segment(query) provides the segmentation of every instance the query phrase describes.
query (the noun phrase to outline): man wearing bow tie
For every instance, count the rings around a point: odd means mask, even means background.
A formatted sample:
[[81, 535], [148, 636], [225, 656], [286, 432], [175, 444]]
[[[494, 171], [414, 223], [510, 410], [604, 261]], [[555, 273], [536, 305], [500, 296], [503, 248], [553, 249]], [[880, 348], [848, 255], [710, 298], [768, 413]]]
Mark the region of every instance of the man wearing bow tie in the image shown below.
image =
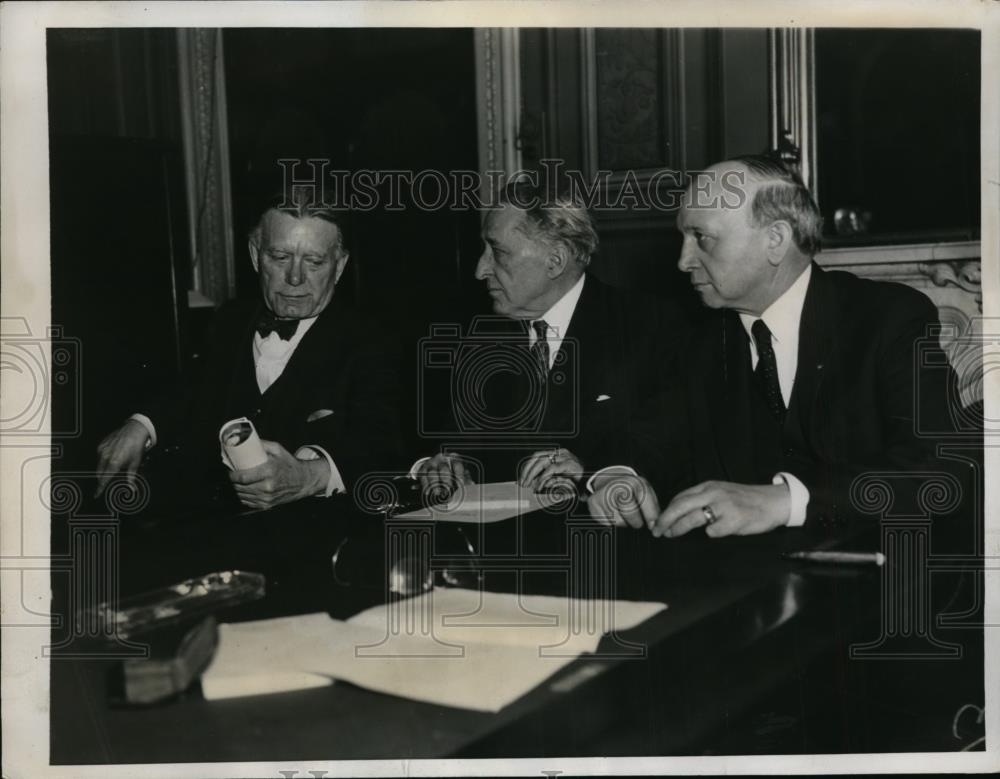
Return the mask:
[[[484, 247], [476, 268], [476, 278], [485, 283], [495, 317], [480, 319], [481, 330], [458, 346], [452, 376], [467, 380], [436, 389], [455, 434], [422, 444], [440, 443], [442, 452], [418, 461], [411, 470], [425, 490], [439, 488], [449, 494], [459, 483], [483, 479], [491, 482], [514, 481], [538, 492], [581, 484], [585, 473], [602, 466], [610, 455], [605, 445], [628, 421], [632, 412], [657, 391], [660, 376], [669, 375], [676, 345], [682, 341], [683, 326], [673, 309], [661, 302], [614, 289], [586, 271], [599, 243], [593, 219], [579, 199], [567, 191], [550, 191], [523, 181], [507, 186], [496, 207], [486, 211], [482, 229]], [[488, 330], [494, 340], [482, 336]]]
[[632, 431], [631, 476], [623, 469], [596, 475], [590, 504], [593, 515], [672, 538], [702, 527], [710, 537], [759, 533], [809, 522], [842, 520], [858, 514], [852, 506], [851, 486], [857, 476], [873, 471], [917, 474], [956, 470], [956, 464], [938, 456], [937, 441], [921, 432], [950, 428], [948, 404], [957, 398], [946, 358], [932, 342], [927, 362], [939, 367], [925, 370], [918, 360], [916, 348], [938, 322], [936, 308], [924, 294], [900, 284], [864, 280], [848, 273], [824, 270], [812, 260], [819, 249], [822, 222], [817, 206], [799, 177], [767, 157], [745, 157], [713, 165], [689, 186], [676, 223], [684, 238], [679, 264], [706, 307], [717, 310], [693, 336], [682, 380]]
[[149, 402], [99, 444], [99, 494], [114, 473], [134, 474], [148, 449], [157, 446], [180, 450], [185, 483], [195, 485], [204, 469], [216, 475], [220, 465], [218, 431], [226, 421], [245, 416], [254, 423], [268, 460], [256, 468], [232, 471], [227, 475], [240, 502], [251, 508], [264, 508], [312, 496], [325, 496], [344, 491], [367, 469], [385, 467], [398, 450], [397, 384], [383, 345], [369, 323], [333, 296], [349, 257], [343, 239], [343, 214], [310, 201], [297, 189], [290, 204], [277, 197], [264, 212], [249, 238], [250, 258], [258, 275], [263, 302], [236, 301], [221, 308], [206, 347], [199, 358], [199, 374], [168, 395]]

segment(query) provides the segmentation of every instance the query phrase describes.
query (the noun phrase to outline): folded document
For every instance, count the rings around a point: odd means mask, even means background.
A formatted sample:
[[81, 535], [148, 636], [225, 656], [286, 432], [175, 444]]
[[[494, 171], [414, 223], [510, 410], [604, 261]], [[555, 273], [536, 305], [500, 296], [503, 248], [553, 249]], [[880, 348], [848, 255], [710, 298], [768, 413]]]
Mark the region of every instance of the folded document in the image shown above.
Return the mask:
[[459, 487], [448, 502], [398, 515], [396, 519], [417, 518], [432, 518], [436, 521], [487, 524], [504, 520], [539, 509], [540, 505], [536, 495], [529, 489], [520, 486], [516, 481], [463, 485]]
[[315, 614], [220, 626], [219, 648], [201, 683], [207, 700], [295, 690], [327, 685], [338, 679], [375, 691], [441, 705], [496, 712], [529, 691], [581, 654], [595, 651], [604, 632], [628, 630], [667, 607], [663, 604], [620, 601], [593, 601], [445, 588], [439, 588], [423, 595], [370, 609], [345, 622]]

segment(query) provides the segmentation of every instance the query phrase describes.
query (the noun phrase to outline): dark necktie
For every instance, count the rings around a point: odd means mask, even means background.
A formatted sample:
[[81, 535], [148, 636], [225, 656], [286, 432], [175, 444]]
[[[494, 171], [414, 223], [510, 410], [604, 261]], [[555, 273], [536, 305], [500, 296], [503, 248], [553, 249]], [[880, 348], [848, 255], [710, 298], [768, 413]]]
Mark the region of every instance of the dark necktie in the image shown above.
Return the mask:
[[296, 334], [300, 319], [285, 320], [277, 319], [273, 313], [269, 310], [265, 309], [259, 316], [255, 324], [255, 331], [260, 334], [262, 338], [267, 338], [269, 334], [273, 332], [277, 333], [280, 339], [288, 341]]
[[786, 409], [782, 395], [778, 377], [776, 359], [772, 344], [771, 332], [763, 320], [759, 319], [753, 323], [751, 330], [756, 345], [758, 360], [754, 373], [772, 414], [780, 422], [784, 420]]
[[531, 347], [531, 352], [536, 361], [540, 376], [544, 381], [548, 376], [550, 352], [547, 338], [548, 324], [543, 320], [537, 320], [530, 323], [537, 337], [536, 341]]

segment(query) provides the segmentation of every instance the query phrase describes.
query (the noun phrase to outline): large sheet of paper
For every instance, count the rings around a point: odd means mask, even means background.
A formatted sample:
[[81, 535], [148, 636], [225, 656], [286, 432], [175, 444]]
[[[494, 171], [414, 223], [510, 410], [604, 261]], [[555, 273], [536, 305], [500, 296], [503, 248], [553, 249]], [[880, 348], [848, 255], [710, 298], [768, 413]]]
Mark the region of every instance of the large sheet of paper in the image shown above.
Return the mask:
[[538, 497], [532, 491], [521, 486], [515, 481], [466, 485], [462, 486], [447, 503], [432, 507], [424, 508], [398, 515], [396, 518], [432, 518], [436, 521], [487, 524], [501, 521], [537, 510], [541, 507]]
[[212, 663], [203, 674], [201, 682], [204, 697], [209, 700], [291, 691], [331, 685], [333, 678], [305, 670], [302, 662], [311, 648], [325, 646], [331, 637], [331, 618], [324, 613], [219, 625], [219, 642]]
[[665, 604], [616, 601], [586, 601], [557, 597], [503, 594], [441, 587], [423, 595], [370, 609], [344, 622], [319, 614], [221, 626], [218, 653], [201, 681], [205, 697], [211, 699], [283, 691], [330, 684], [335, 678], [376, 691], [440, 705], [495, 712], [517, 699], [583, 653], [594, 652], [605, 632], [627, 630], [666, 608]]

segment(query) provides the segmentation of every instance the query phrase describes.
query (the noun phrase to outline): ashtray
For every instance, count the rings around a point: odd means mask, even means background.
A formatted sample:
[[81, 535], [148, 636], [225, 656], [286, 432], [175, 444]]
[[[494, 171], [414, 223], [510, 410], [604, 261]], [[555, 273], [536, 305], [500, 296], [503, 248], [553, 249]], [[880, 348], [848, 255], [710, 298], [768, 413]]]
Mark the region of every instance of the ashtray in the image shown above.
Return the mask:
[[138, 633], [219, 609], [258, 599], [264, 596], [266, 580], [263, 574], [234, 570], [213, 573], [183, 581], [176, 584], [123, 599], [116, 604], [106, 601], [84, 612], [83, 616], [95, 629], [92, 634], [100, 632], [106, 635], [127, 638]]

